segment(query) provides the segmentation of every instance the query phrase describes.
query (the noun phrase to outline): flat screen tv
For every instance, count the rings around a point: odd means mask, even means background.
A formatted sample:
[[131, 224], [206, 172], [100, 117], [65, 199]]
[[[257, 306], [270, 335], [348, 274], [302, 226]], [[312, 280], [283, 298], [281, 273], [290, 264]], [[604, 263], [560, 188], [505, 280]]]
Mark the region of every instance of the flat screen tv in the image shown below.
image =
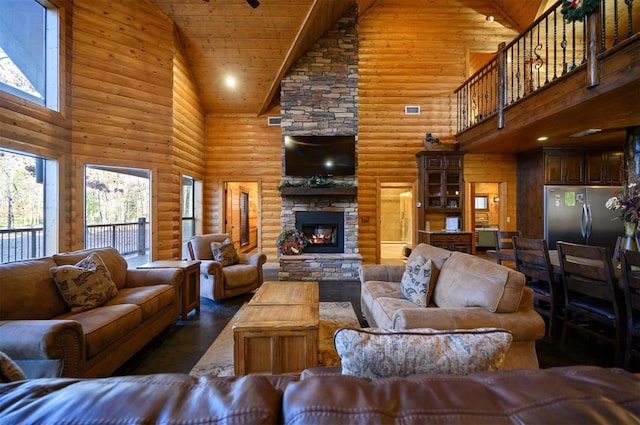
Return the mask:
[[356, 146], [355, 136], [285, 136], [285, 175], [298, 177], [325, 176], [355, 176]]

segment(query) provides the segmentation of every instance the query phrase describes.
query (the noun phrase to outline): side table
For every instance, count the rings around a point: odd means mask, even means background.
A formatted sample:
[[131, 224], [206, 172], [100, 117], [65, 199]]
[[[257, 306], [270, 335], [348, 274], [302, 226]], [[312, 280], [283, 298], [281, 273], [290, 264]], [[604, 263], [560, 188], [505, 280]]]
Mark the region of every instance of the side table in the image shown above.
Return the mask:
[[140, 269], [165, 268], [179, 268], [183, 270], [183, 280], [179, 286], [181, 304], [181, 314], [182, 320], [186, 320], [189, 312], [195, 309], [198, 314], [200, 310], [200, 261], [172, 260], [158, 260], [136, 267]]

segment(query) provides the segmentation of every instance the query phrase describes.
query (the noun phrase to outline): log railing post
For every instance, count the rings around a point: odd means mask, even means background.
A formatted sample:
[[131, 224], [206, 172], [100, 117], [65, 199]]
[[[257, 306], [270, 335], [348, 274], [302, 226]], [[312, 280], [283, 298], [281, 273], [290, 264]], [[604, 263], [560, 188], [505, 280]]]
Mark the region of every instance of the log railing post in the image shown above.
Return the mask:
[[588, 40], [587, 47], [587, 59], [588, 81], [588, 87], [591, 88], [600, 84], [601, 78], [601, 69], [599, 61], [597, 58], [598, 52], [599, 37], [601, 32], [600, 30], [601, 14], [602, 12], [600, 8], [586, 17], [587, 21], [587, 36]]

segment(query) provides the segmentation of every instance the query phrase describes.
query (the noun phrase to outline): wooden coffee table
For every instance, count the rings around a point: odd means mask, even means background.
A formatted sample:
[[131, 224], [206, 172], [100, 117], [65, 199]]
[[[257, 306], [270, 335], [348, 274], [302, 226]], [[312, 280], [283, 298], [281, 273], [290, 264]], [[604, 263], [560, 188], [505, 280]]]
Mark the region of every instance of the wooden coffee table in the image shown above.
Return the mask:
[[233, 326], [234, 344], [234, 374], [239, 375], [254, 373], [274, 374], [291, 373], [300, 373], [306, 368], [318, 366], [318, 337], [319, 317], [318, 282], [265, 282], [258, 290], [250, 302], [244, 308]]

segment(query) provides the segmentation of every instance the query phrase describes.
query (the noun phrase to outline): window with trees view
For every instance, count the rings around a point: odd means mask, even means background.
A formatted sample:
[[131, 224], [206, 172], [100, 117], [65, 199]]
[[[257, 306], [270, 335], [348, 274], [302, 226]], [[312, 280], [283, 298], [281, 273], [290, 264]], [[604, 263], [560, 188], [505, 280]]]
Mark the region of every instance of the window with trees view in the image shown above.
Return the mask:
[[48, 159], [0, 149], [0, 259], [2, 263], [40, 257], [57, 251], [57, 202], [57, 162]]
[[23, 0], [0, 0], [0, 90], [55, 110], [58, 110], [59, 50], [59, 19], [57, 7], [47, 1]]
[[150, 170], [94, 165], [87, 165], [85, 169], [85, 248], [94, 248], [110, 246], [116, 248], [127, 260], [130, 267], [149, 262], [150, 230]]

